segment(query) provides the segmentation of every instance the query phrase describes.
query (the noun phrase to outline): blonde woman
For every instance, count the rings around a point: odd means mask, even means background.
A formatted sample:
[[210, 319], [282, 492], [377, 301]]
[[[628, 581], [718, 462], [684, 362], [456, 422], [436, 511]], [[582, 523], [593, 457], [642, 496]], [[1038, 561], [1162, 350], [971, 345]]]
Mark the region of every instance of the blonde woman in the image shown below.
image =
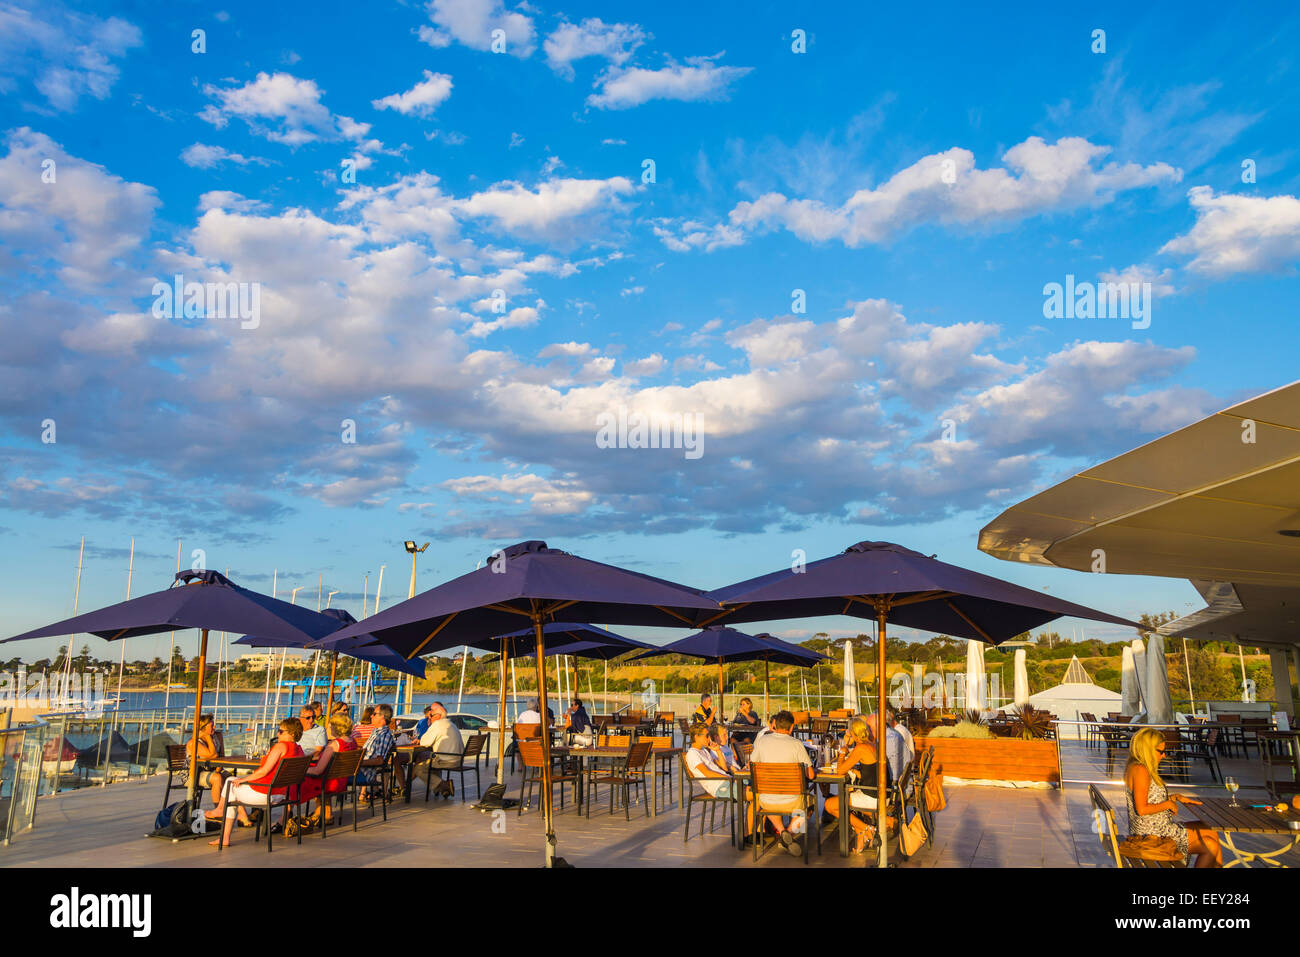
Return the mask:
[[1130, 743], [1130, 756], [1125, 772], [1126, 793], [1130, 835], [1152, 835], [1171, 838], [1185, 858], [1189, 853], [1196, 854], [1196, 868], [1222, 867], [1222, 853], [1217, 836], [1212, 830], [1182, 825], [1175, 819], [1179, 803], [1195, 805], [1202, 803], [1181, 794], [1170, 795], [1158, 768], [1166, 755], [1167, 743], [1162, 731], [1154, 728], [1144, 728], [1135, 734]]
[[[874, 785], [877, 779], [877, 768], [878, 756], [874, 744], [874, 738], [867, 720], [860, 715], [852, 718], [842, 744], [836, 766], [836, 773], [842, 775], [852, 772], [858, 784]], [[850, 813], [847, 819], [854, 832], [854, 853], [861, 853], [874, 844], [877, 829], [856, 814]], [[876, 809], [876, 797], [874, 788], [870, 791], [855, 788], [849, 794], [850, 810], [872, 812]], [[840, 812], [840, 798], [832, 795], [825, 800], [825, 812], [838, 819]]]

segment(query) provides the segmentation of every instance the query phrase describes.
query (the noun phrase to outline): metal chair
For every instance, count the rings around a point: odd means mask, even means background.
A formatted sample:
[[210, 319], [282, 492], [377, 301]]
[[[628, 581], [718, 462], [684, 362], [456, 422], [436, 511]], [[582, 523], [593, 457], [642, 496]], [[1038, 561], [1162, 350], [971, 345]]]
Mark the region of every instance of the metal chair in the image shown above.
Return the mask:
[[[704, 836], [705, 807], [708, 807], [709, 827], [710, 833], [716, 828], [716, 807], [719, 802], [723, 802], [724, 824], [730, 824], [733, 844], [735, 840], [735, 815], [733, 797], [721, 797], [713, 795], [702, 789], [697, 795], [695, 784], [701, 780], [692, 775], [684, 752], [679, 755], [680, 763], [679, 773], [683, 776], [686, 794], [686, 811], [683, 838], [684, 844], [688, 841], [693, 807], [697, 802], [701, 803], [700, 828], [700, 837]], [[732, 786], [737, 787], [736, 781], [732, 778]]]
[[[318, 802], [322, 839], [326, 838], [328, 829], [327, 810], [334, 796], [339, 796], [340, 813], [348, 792], [350, 791], [353, 805], [353, 828], [355, 833], [357, 826], [357, 797], [354, 779], [362, 758], [362, 751], [357, 748], [352, 750], [334, 753], [327, 768], [321, 775], [321, 791]], [[340, 780], [345, 782], [344, 792], [330, 792], [329, 783]]]
[[[284, 808], [286, 822], [290, 819], [300, 806], [299, 786], [305, 778], [311, 759], [307, 756], [288, 758], [281, 758], [265, 794], [265, 803], [248, 803], [243, 806], [261, 809], [262, 813], [255, 825], [254, 842], [260, 841], [261, 827], [266, 826], [268, 853], [272, 851], [273, 827], [271, 820], [272, 810], [277, 807]], [[224, 849], [224, 825], [218, 836], [218, 852]], [[300, 828], [297, 836], [298, 844], [302, 844], [302, 831]], [[283, 800], [277, 802], [272, 799], [282, 796]], [[282, 795], [276, 795], [276, 791], [283, 791]]]
[[[538, 740], [525, 739], [519, 742], [519, 752], [521, 757], [524, 775], [521, 785], [521, 798], [518, 809], [518, 816], [522, 815], [525, 804], [530, 807], [534, 783], [540, 787], [543, 783], [543, 771], [545, 760], [542, 743]], [[559, 784], [560, 810], [564, 808], [564, 783], [570, 783], [576, 791], [580, 776], [572, 771], [561, 768], [552, 770], [551, 777], [552, 786]], [[528, 793], [523, 793], [526, 784]]]
[[[796, 798], [795, 806], [804, 812], [808, 832], [816, 827], [816, 840], [819, 856], [821, 852], [821, 831], [817, 808], [816, 793], [810, 789], [806, 765], [795, 763], [756, 763], [751, 764], [750, 802], [753, 810], [754, 836], [753, 855], [756, 862], [771, 847], [763, 847], [763, 818], [769, 814], [787, 814], [791, 812], [783, 806], [788, 802], [779, 800], [770, 806], [764, 803], [767, 798]], [[809, 848], [814, 836], [807, 832], [803, 837], [803, 861], [808, 864]]]
[[1093, 808], [1094, 830], [1099, 836], [1107, 857], [1119, 868], [1186, 868], [1186, 861], [1177, 851], [1177, 846], [1171, 838], [1156, 838], [1152, 835], [1135, 838], [1126, 838], [1122, 843], [1119, 839], [1112, 807], [1095, 785], [1089, 785], [1089, 796]]
[[[465, 775], [469, 770], [476, 774], [476, 792], [482, 794], [480, 773], [478, 763], [478, 758], [489, 737], [486, 733], [479, 733], [472, 736], [465, 745], [458, 765], [438, 768], [441, 773], [460, 775], [462, 804], [467, 800], [464, 786]], [[435, 754], [431, 754], [426, 771], [426, 802], [428, 801]], [[467, 759], [473, 763], [466, 765]]]
[[610, 815], [614, 813], [614, 793], [617, 788], [622, 790], [626, 819], [630, 822], [630, 802], [632, 788], [639, 786], [645, 805], [645, 815], [649, 816], [649, 798], [646, 789], [646, 771], [653, 745], [650, 741], [644, 740], [630, 746], [625, 756], [616, 760], [614, 766], [606, 775], [599, 776], [594, 772], [588, 774], [588, 791], [586, 797], [587, 818], [597, 795], [597, 785], [603, 783], [610, 785]]

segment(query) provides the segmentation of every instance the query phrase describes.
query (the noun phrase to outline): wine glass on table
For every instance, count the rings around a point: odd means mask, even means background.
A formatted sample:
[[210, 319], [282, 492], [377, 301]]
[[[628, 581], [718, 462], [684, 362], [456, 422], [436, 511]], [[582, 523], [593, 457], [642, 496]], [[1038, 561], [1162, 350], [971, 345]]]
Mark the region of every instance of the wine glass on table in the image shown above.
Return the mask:
[[1229, 806], [1236, 808], [1239, 807], [1236, 797], [1236, 793], [1239, 788], [1239, 784], [1234, 776], [1226, 776], [1224, 779], [1224, 786], [1232, 795], [1232, 799]]

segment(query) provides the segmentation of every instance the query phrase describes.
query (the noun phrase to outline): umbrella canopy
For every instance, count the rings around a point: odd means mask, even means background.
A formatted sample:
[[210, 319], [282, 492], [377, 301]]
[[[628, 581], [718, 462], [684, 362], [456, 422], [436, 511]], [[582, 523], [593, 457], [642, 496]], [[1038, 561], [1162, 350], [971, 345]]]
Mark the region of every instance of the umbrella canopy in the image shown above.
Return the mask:
[[984, 645], [981, 641], [967, 640], [967, 662], [965, 680], [965, 697], [964, 706], [965, 710], [985, 711], [988, 705], [986, 693], [986, 676], [984, 652]]
[[859, 714], [858, 690], [854, 662], [852, 640], [846, 639], [844, 643], [843, 688], [843, 708], [853, 714]]
[[1146, 686], [1147, 724], [1172, 724], [1174, 719], [1167, 669], [1167, 662], [1164, 650], [1164, 637], [1158, 634], [1152, 634], [1149, 640], [1146, 654], [1147, 674]]
[[668, 654], [679, 654], [699, 658], [719, 666], [719, 712], [725, 711], [725, 684], [723, 678], [723, 664], [731, 662], [764, 660], [765, 714], [769, 711], [768, 703], [770, 680], [768, 665], [772, 663], [805, 667], [814, 665], [826, 657], [817, 652], [784, 642], [768, 634], [752, 635], [724, 626], [712, 625], [701, 631], [634, 657], [633, 661]]
[[[409, 660], [381, 644], [372, 643], [367, 636], [362, 636], [353, 643], [343, 644], [336, 649], [343, 654], [371, 663], [377, 666], [420, 678], [426, 677], [426, 662], [420, 658]], [[252, 635], [244, 635], [233, 643], [256, 647], [283, 648], [303, 648], [308, 643], [278, 638], [268, 638]], [[343, 609], [330, 608], [318, 613], [323, 617], [328, 616], [330, 623], [326, 635], [356, 621], [350, 613]]]
[[1027, 673], [1026, 652], [1024, 648], [1017, 648], [1014, 655], [1013, 696], [1015, 706], [1020, 707], [1029, 703], [1030, 695]]
[[[485, 566], [393, 606], [318, 643], [325, 648], [367, 633], [407, 658], [481, 640], [483, 635], [508, 634], [526, 622], [533, 627], [538, 677], [538, 697], [544, 702], [547, 696], [544, 625], [560, 621], [599, 621], [613, 624], [675, 627], [694, 626], [721, 613], [720, 605], [699, 590], [552, 549], [543, 541], [526, 541], [488, 555]], [[548, 867], [556, 863], [550, 751], [549, 719], [543, 706], [540, 735], [543, 752], [542, 805], [546, 833], [545, 860]], [[500, 707], [501, 736], [504, 740], [504, 697]], [[504, 688], [505, 656], [501, 660], [501, 681]]]
[[1126, 645], [1122, 648], [1121, 661], [1121, 700], [1120, 711], [1122, 715], [1131, 717], [1137, 714], [1140, 708], [1140, 697], [1137, 683], [1133, 652], [1131, 645]]
[[[601, 660], [609, 660], [636, 650], [654, 648], [648, 643], [624, 637], [593, 625], [573, 622], [554, 622], [543, 626], [546, 643], [545, 655], [550, 656], [564, 655]], [[505, 654], [508, 659], [536, 654], [536, 641], [533, 629], [524, 629], [485, 640], [470, 642], [470, 646]]]
[[[889, 542], [859, 542], [838, 555], [795, 568], [789, 568], [715, 590], [708, 594], [729, 610], [728, 623], [839, 615], [873, 618], [878, 624], [877, 657], [877, 706], [882, 715], [886, 706], [885, 648], [888, 623], [996, 644], [1064, 615], [1133, 626], [1129, 621], [941, 561]], [[887, 799], [884, 762], [878, 762], [877, 801], [884, 807]], [[879, 863], [886, 865], [886, 846], [882, 841]]]
[[[171, 587], [70, 618], [6, 640], [13, 641], [89, 632], [108, 641], [189, 628], [200, 629], [199, 667], [195, 701], [195, 717], [202, 711], [208, 631], [213, 630], [256, 634], [271, 638], [306, 643], [323, 635], [320, 613], [245, 589], [213, 570], [187, 570], [177, 573]], [[194, 721], [187, 798], [193, 801], [197, 779], [198, 722]]]

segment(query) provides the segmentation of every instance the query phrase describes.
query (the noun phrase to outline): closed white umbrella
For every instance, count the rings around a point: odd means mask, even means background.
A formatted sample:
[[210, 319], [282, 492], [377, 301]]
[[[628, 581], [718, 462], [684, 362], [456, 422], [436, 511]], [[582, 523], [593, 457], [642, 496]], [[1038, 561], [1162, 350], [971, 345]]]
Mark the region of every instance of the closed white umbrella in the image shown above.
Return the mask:
[[973, 639], [967, 641], [967, 654], [965, 700], [964, 706], [966, 710], [985, 711], [986, 705], [984, 643]]
[[1173, 711], [1170, 693], [1163, 636], [1153, 633], [1148, 642], [1146, 658], [1147, 670], [1146, 690], [1147, 724], [1173, 724]]
[[858, 714], [859, 712], [857, 684], [854, 669], [853, 651], [851, 641], [846, 638], [844, 645], [843, 708], [849, 710], [851, 714]]
[[1147, 709], [1146, 682], [1147, 675], [1146, 654], [1145, 646], [1140, 638], [1135, 638], [1131, 643], [1133, 655], [1134, 673], [1139, 705], [1136, 714], [1144, 713]]
[[1014, 655], [1014, 666], [1013, 689], [1014, 703], [1018, 708], [1028, 703], [1030, 695], [1027, 674], [1026, 653], [1024, 648], [1017, 648]]
[[1137, 714], [1140, 704], [1133, 652], [1131, 645], [1125, 645], [1122, 650], [1121, 673], [1121, 694], [1120, 713], [1125, 716], [1133, 716]]

